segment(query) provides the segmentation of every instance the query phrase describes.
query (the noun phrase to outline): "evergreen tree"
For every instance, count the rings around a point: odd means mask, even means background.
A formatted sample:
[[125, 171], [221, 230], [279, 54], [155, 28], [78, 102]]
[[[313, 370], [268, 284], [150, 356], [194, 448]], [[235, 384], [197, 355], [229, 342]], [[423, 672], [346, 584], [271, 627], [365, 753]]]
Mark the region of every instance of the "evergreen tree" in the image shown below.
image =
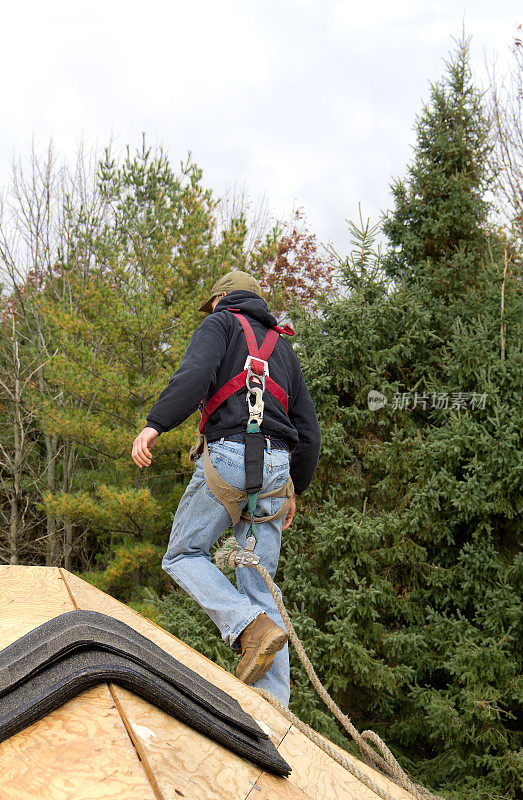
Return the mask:
[[[160, 590], [172, 588], [160, 566], [176, 505], [193, 470], [186, 453], [195, 438], [196, 417], [160, 439], [152, 468], [141, 472], [130, 459], [131, 442], [145, 422], [145, 415], [178, 366], [190, 336], [203, 317], [196, 311], [218, 277], [231, 268], [245, 269], [260, 277], [277, 306], [283, 291], [298, 284], [311, 302], [310, 281], [328, 276], [325, 266], [316, 255], [315, 238], [295, 227], [288, 237], [285, 224], [251, 235], [243, 209], [224, 218], [220, 203], [202, 184], [202, 171], [188, 158], [176, 174], [165, 151], [148, 149], [144, 142], [140, 150], [121, 159], [80, 157], [74, 172], [55, 166], [52, 151], [43, 161], [33, 152], [28, 176], [20, 164], [9, 192], [11, 212], [0, 221], [0, 265], [14, 288], [2, 301], [3, 324], [0, 328], [0, 369], [4, 374], [5, 448], [2, 471], [6, 529], [0, 540], [0, 561], [63, 564], [69, 569], [86, 570], [93, 581], [127, 601], [143, 583]], [[278, 263], [277, 277], [270, 272], [270, 265]], [[180, 630], [185, 629], [180, 605]]]
[[233, 220], [229, 228], [217, 236], [213, 194], [202, 186], [202, 171], [188, 159], [177, 176], [163, 151], [152, 152], [144, 143], [142, 149], [119, 164], [107, 154], [98, 169], [102, 211], [95, 222], [76, 210], [72, 238], [75, 244], [67, 258], [58, 262], [55, 282], [42, 293], [41, 304], [48, 327], [52, 329], [55, 352], [45, 367], [45, 381], [66, 399], [60, 407], [41, 398], [40, 414], [46, 429], [59, 436], [67, 434], [78, 444], [79, 458], [74, 485], [69, 490], [45, 494], [45, 508], [58, 516], [68, 515], [82, 530], [84, 555], [81, 563], [106, 571], [91, 579], [125, 600], [144, 582], [158, 589], [166, 582], [160, 564], [172, 515], [192, 471], [186, 454], [195, 437], [193, 419], [159, 439], [152, 468], [141, 472], [131, 459], [131, 441], [145, 423], [145, 416], [180, 361], [190, 334], [200, 321], [196, 307], [227, 264], [244, 266], [242, 243], [245, 231], [241, 221]]
[[[515, 798], [519, 778], [517, 715], [518, 679], [517, 621], [520, 608], [517, 582], [522, 563], [516, 547], [522, 418], [517, 394], [519, 363], [517, 253], [489, 229], [485, 168], [486, 128], [479, 95], [470, 78], [467, 42], [461, 41], [449, 62], [444, 79], [432, 87], [430, 102], [417, 122], [417, 146], [407, 179], [393, 184], [395, 207], [383, 225], [391, 244], [384, 257], [373, 251], [373, 229], [352, 227], [356, 250], [340, 267], [340, 280], [351, 291], [348, 299], [325, 301], [316, 319], [295, 310], [304, 375], [315, 399], [323, 433], [322, 454], [316, 480], [302, 500], [302, 512], [284, 539], [283, 561], [279, 581], [305, 646], [327, 688], [356, 724], [376, 729], [415, 776], [448, 798]], [[293, 656], [291, 705], [298, 714], [339, 742], [345, 740], [310, 689], [298, 660]], [[389, 402], [373, 411], [368, 405], [368, 392], [378, 389]]]
[[65, 514], [60, 518], [42, 508], [40, 502], [44, 493], [69, 488], [76, 464], [75, 442], [63, 433], [60, 437], [46, 428], [40, 411], [47, 403], [53, 407], [63, 405], [63, 393], [45, 383], [43, 369], [54, 350], [52, 336], [39, 306], [45, 287], [65, 288], [55, 282], [57, 253], [68, 254], [71, 241], [71, 209], [81, 203], [85, 219], [92, 217], [97, 204], [97, 197], [86, 184], [85, 156], [80, 152], [73, 170], [58, 164], [51, 145], [44, 156], [32, 148], [27, 161], [20, 160], [13, 165], [12, 179], [5, 191], [0, 219], [0, 271], [6, 282], [2, 290], [2, 324], [0, 328], [0, 351], [3, 415], [0, 437], [2, 445], [2, 506], [7, 517], [5, 525], [0, 528], [0, 561], [53, 564], [63, 555], [64, 564], [69, 568], [73, 528], [72, 520]]

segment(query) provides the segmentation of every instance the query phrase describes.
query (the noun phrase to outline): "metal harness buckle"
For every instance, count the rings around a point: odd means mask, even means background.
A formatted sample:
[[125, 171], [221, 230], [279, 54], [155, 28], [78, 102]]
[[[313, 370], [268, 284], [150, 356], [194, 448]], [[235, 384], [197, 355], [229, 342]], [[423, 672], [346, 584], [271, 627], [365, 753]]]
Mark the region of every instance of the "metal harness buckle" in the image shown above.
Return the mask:
[[[268, 362], [249, 355], [246, 360], [244, 369], [247, 369], [246, 384], [248, 391], [254, 393], [257, 387], [261, 387], [262, 394], [265, 390], [266, 378], [269, 374]], [[259, 365], [263, 365], [263, 372], [259, 372]], [[254, 370], [253, 368], [253, 362], [256, 362]]]
[[256, 421], [260, 427], [263, 420], [264, 404], [262, 397], [263, 397], [263, 388], [259, 386], [255, 386], [253, 387], [248, 387], [247, 399], [249, 414], [249, 424]]
[[[269, 376], [269, 367], [267, 361], [255, 356], [248, 355], [244, 366], [244, 370], [246, 369], [248, 370], [248, 374], [253, 375], [261, 379], [262, 377]], [[260, 373], [252, 369], [252, 362], [254, 361], [263, 365], [263, 373]]]
[[[254, 356], [249, 355], [246, 360], [244, 369], [247, 369], [246, 384], [248, 390], [246, 399], [248, 404], [249, 414], [249, 423], [257, 422], [261, 426], [264, 408], [263, 395], [265, 388], [266, 376], [270, 375], [267, 361], [258, 358]], [[263, 365], [263, 372], [255, 371], [258, 365]], [[257, 363], [253, 371], [253, 362]]]

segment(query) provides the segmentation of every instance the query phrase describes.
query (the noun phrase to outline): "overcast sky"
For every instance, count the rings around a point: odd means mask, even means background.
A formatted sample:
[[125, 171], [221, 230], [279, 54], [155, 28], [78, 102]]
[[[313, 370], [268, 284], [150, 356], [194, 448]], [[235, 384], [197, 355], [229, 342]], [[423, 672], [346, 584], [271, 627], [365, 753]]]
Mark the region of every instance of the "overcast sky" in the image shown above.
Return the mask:
[[230, 186], [244, 186], [256, 204], [265, 197], [274, 216], [287, 216], [294, 206], [304, 208], [312, 230], [343, 253], [348, 249], [346, 218], [357, 218], [359, 201], [365, 214], [374, 220], [391, 205], [389, 185], [394, 176], [403, 176], [412, 151], [414, 119], [429, 96], [429, 82], [441, 78], [445, 60], [463, 26], [471, 37], [472, 66], [480, 85], [486, 86], [485, 62], [496, 62], [499, 72], [506, 70], [517, 25], [523, 21], [520, 3], [513, 0], [438, 0], [432, 3], [412, 0], [178, 0], [88, 0], [20, 1], [2, 5], [0, 33], [0, 65], [3, 77], [0, 137], [0, 186], [6, 185], [13, 156], [27, 155], [32, 137], [43, 150], [52, 136], [58, 154], [72, 159], [80, 141], [102, 147], [112, 137], [117, 147], [140, 144], [142, 130], [151, 144], [164, 144], [176, 166], [190, 151], [204, 171], [204, 181], [219, 196]]

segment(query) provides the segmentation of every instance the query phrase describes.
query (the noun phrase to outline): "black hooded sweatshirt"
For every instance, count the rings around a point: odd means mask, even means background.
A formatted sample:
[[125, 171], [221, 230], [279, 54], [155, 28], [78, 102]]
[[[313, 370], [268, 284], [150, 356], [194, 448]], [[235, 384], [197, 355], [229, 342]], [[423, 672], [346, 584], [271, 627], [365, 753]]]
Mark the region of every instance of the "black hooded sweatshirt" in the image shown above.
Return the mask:
[[[206, 402], [233, 377], [243, 371], [248, 352], [245, 336], [239, 320], [227, 308], [232, 307], [241, 311], [251, 325], [260, 347], [269, 327], [278, 324], [263, 299], [253, 293], [245, 291], [233, 291], [218, 302], [213, 313], [207, 316], [193, 334], [179, 367], [147, 415], [147, 425], [162, 433], [179, 425], [197, 410], [201, 401]], [[296, 494], [301, 494], [310, 484], [319, 459], [321, 435], [313, 401], [306, 386], [299, 361], [287, 337], [281, 334], [268, 361], [270, 377], [285, 390], [289, 399], [288, 414], [277, 399], [266, 389], [263, 396], [265, 406], [261, 430], [264, 435], [284, 440], [291, 451], [290, 471]], [[230, 397], [211, 414], [206, 424], [205, 433], [209, 443], [224, 436], [245, 431], [248, 419], [248, 408], [245, 391], [238, 391]]]

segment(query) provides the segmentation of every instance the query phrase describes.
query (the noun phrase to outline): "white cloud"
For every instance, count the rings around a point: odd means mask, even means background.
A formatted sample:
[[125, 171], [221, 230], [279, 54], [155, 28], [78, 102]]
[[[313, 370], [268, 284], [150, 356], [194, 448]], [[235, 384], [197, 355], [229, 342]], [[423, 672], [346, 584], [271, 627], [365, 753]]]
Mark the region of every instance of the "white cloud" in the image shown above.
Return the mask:
[[153, 0], [147, 4], [118, 0], [76, 2], [23, 0], [3, 7], [0, 37], [0, 68], [4, 77], [0, 145], [0, 183], [6, 182], [12, 154], [25, 155], [33, 134], [43, 147], [52, 135], [58, 151], [71, 159], [80, 142], [106, 144], [113, 132], [116, 144], [138, 144], [143, 130], [151, 143], [163, 142], [176, 165], [190, 149], [217, 195], [229, 184], [244, 184], [256, 199], [266, 194], [273, 212], [286, 215], [294, 204], [305, 206], [312, 227], [324, 240], [332, 239], [341, 250], [346, 246], [345, 218], [356, 216], [359, 201], [372, 217], [390, 205], [389, 186], [392, 176], [404, 174], [413, 140], [414, 118], [429, 95], [429, 82], [440, 78], [454, 36], [459, 37], [464, 16], [466, 32], [471, 34], [474, 72], [484, 81], [484, 59], [498, 55], [499, 70], [505, 67], [518, 20], [516, 3], [481, 0], [459, 4], [446, 0], [433, 4], [411, 0], [361, 2], [325, 0], [192, 0]]

